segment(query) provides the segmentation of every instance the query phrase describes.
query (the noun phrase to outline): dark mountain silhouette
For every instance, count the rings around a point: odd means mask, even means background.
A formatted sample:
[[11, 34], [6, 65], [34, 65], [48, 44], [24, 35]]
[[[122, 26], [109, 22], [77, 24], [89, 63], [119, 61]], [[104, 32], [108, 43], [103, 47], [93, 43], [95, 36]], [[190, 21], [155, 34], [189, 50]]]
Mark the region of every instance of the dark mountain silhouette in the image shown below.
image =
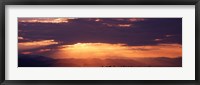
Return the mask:
[[115, 59], [101, 59], [97, 58], [87, 59], [79, 59], [71, 58], [59, 59], [55, 59], [43, 56], [35, 55], [27, 55], [21, 54], [19, 55], [18, 66], [21, 67], [181, 67], [182, 65], [182, 57], [172, 58], [163, 57], [153, 58], [135, 58], [129, 59], [131, 58]]
[[18, 66], [21, 67], [47, 67], [52, 66], [52, 65], [55, 61], [56, 60], [47, 57], [36, 55], [28, 55], [20, 54], [18, 60]]

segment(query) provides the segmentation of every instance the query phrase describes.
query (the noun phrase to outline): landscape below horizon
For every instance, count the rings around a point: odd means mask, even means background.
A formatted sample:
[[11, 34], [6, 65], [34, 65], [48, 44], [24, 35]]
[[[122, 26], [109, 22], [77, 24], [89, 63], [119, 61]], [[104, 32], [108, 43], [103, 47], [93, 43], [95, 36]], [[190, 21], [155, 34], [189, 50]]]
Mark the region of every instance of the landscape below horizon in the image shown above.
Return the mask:
[[36, 18], [18, 18], [18, 67], [182, 67], [182, 18], [63, 18], [50, 17], [48, 18]]

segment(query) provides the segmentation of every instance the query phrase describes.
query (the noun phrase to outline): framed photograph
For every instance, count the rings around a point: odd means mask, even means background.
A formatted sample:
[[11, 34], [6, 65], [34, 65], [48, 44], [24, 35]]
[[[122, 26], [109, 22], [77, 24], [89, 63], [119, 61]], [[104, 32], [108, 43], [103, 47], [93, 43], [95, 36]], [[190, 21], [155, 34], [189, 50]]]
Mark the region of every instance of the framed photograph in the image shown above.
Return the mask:
[[44, 85], [76, 85], [88, 84], [95, 85], [103, 84], [108, 85], [112, 84], [121, 85], [128, 85], [132, 84], [137, 85], [152, 85], [156, 84], [169, 85], [199, 85], [199, 61], [199, 36], [200, 4], [199, 0], [116, 0], [42, 0], [38, 1], [16, 0], [6, 0], [1, 2], [1, 17], [0, 30], [1, 34], [0, 57], [1, 61], [0, 65], [1, 77], [1, 85], [33, 85], [37, 84]]

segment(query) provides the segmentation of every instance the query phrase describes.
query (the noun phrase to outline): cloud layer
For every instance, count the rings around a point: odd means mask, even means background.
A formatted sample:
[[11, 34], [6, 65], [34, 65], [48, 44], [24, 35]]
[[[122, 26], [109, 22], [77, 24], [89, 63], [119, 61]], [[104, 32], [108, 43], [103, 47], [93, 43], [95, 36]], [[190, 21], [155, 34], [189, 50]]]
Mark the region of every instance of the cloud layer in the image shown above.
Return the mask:
[[[50, 18], [46, 19], [51, 21], [50, 22], [50, 23], [29, 23], [28, 20], [29, 21], [37, 19], [37, 21], [44, 20], [47, 18], [43, 19], [31, 18], [32, 19], [23, 18], [19, 18], [19, 42], [33, 41], [44, 40], [50, 40], [50, 39], [54, 40], [58, 42], [62, 42], [68, 44], [74, 44], [78, 42], [83, 43], [100, 43], [98, 42], [105, 43], [124, 43], [128, 45], [136, 45], [134, 46], [141, 45], [149, 45], [166, 44], [175, 43], [182, 44], [182, 19], [180, 18], [144, 18], [146, 19], [140, 18], [99, 18], [79, 18], [69, 20], [70, 19], [66, 18], [66, 20], [70, 21], [67, 23], [51, 23], [55, 19], [48, 19]], [[62, 18], [61, 20], [65, 20], [65, 18]], [[22, 22], [22, 21], [26, 21], [28, 22]]]

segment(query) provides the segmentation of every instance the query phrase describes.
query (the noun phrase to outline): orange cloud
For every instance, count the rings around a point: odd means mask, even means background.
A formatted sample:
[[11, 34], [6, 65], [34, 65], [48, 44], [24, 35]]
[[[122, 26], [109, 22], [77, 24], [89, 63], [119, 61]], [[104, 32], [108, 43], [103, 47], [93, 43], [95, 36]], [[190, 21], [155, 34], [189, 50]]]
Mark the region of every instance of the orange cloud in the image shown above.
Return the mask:
[[43, 40], [39, 41], [35, 41], [29, 42], [24, 42], [18, 43], [18, 47], [20, 51], [25, 50], [33, 49], [42, 47], [51, 45], [56, 44], [58, 44], [58, 42], [56, 42], [53, 40]]
[[34, 18], [26, 19], [28, 18], [25, 19], [21, 18], [17, 20], [20, 22], [24, 22], [35, 23], [67, 23], [72, 19], [76, 19], [74, 18]]
[[51, 51], [51, 49], [41, 49], [37, 52], [46, 52]]

